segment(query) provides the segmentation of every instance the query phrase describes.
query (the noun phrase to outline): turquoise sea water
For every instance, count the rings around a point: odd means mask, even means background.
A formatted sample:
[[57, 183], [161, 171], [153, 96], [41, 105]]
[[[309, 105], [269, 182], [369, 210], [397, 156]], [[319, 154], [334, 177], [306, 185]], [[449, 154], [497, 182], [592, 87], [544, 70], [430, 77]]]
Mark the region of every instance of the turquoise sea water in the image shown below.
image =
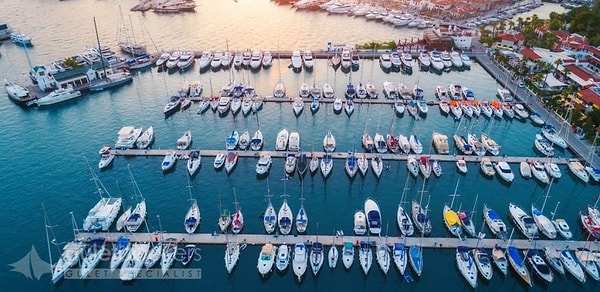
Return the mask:
[[[199, 116], [194, 108], [165, 119], [162, 110], [168, 96], [188, 81], [200, 80], [208, 93], [212, 82], [215, 93], [230, 77], [226, 71], [200, 75], [195, 68], [183, 74], [166, 75], [152, 70], [136, 75], [133, 83], [112, 91], [88, 95], [74, 102], [46, 108], [22, 109], [9, 102], [5, 95], [0, 103], [1, 128], [0, 151], [4, 152], [1, 194], [5, 201], [0, 207], [1, 231], [6, 245], [0, 252], [0, 278], [6, 286], [30, 290], [70, 290], [145, 289], [150, 290], [217, 289], [244, 291], [262, 289], [317, 290], [429, 290], [450, 287], [457, 290], [470, 290], [455, 267], [454, 253], [448, 250], [424, 250], [424, 273], [415, 283], [405, 283], [394, 268], [384, 277], [375, 262], [366, 278], [358, 268], [358, 258], [350, 271], [345, 271], [340, 264], [333, 272], [325, 265], [317, 278], [307, 274], [303, 282], [298, 284], [290, 271], [284, 274], [273, 273], [268, 279], [262, 280], [255, 269], [260, 247], [250, 246], [244, 250], [233, 274], [229, 276], [223, 267], [224, 246], [201, 246], [201, 259], [188, 267], [202, 270], [202, 280], [140, 280], [125, 284], [118, 280], [65, 280], [55, 287], [51, 285], [49, 274], [31, 268], [29, 275], [20, 273], [11, 265], [27, 256], [33, 246], [43, 261], [48, 261], [41, 204], [45, 206], [59, 242], [72, 238], [69, 212], [73, 212], [79, 226], [88, 211], [98, 200], [83, 157], [95, 168], [99, 146], [114, 142], [118, 130], [125, 125], [154, 126], [156, 139], [152, 148], [170, 149], [185, 130], [191, 129], [194, 137], [192, 148], [221, 149], [231, 129], [254, 131], [259, 123], [265, 137], [267, 149], [273, 149], [276, 134], [283, 127], [300, 132], [303, 151], [320, 150], [321, 140], [329, 128], [336, 137], [339, 152], [360, 148], [360, 137], [365, 128], [373, 135], [377, 129], [386, 133], [393, 121], [394, 133], [417, 134], [426, 143], [434, 130], [450, 136], [455, 132], [488, 132], [502, 147], [502, 153], [511, 156], [534, 156], [532, 136], [540, 130], [528, 122], [479, 119], [460, 123], [442, 115], [433, 107], [425, 119], [416, 121], [408, 115], [396, 117], [389, 105], [359, 105], [351, 117], [333, 114], [331, 104], [325, 105], [313, 116], [307, 108], [299, 118], [293, 116], [291, 104], [266, 104], [258, 115], [218, 117], [209, 111]], [[285, 188], [292, 209], [296, 212], [300, 205], [300, 193], [304, 191], [306, 209], [310, 218], [309, 234], [330, 234], [339, 229], [350, 235], [354, 211], [361, 208], [367, 196], [377, 199], [390, 237], [400, 234], [395, 222], [396, 210], [407, 174], [404, 162], [392, 162], [379, 180], [371, 173], [350, 181], [343, 170], [343, 160], [336, 160], [330, 177], [325, 181], [320, 174], [307, 175], [303, 186], [297, 176], [283, 182], [283, 160], [275, 160], [268, 179], [256, 179], [254, 158], [241, 159], [231, 175], [214, 171], [211, 157], [204, 157], [202, 168], [192, 181], [194, 197], [198, 199], [203, 219], [199, 232], [210, 233], [217, 229], [219, 194], [225, 207], [233, 209], [233, 187], [247, 220], [243, 233], [264, 233], [259, 217], [266, 207], [265, 195], [270, 188], [276, 210], [280, 207]], [[332, 83], [340, 95], [350, 77], [353, 82], [372, 80], [380, 89], [384, 81], [403, 82], [410, 87], [418, 82], [432, 100], [435, 86], [455, 83], [470, 87], [479, 99], [493, 100], [497, 84], [478, 64], [466, 71], [437, 74], [416, 71], [411, 75], [383, 72], [368, 59], [363, 62], [360, 69], [351, 76], [329, 69], [323, 60], [318, 61], [314, 72], [295, 74], [287, 69], [288, 60], [281, 60], [268, 69], [255, 73], [234, 73], [235, 78], [254, 85], [260, 95], [269, 95], [280, 74], [290, 94], [303, 82]], [[158, 230], [158, 214], [164, 231], [182, 232], [183, 217], [189, 206], [185, 167], [181, 160], [173, 171], [164, 175], [160, 169], [161, 158], [128, 158], [118, 157], [108, 169], [97, 173], [112, 194], [124, 197], [126, 205], [131, 205], [133, 193], [127, 169], [129, 165], [147, 201], [149, 230]], [[525, 209], [533, 202], [540, 206], [548, 189], [533, 180], [524, 180], [518, 176], [511, 185], [502, 184], [498, 178], [486, 179], [479, 172], [478, 165], [469, 165], [469, 174], [460, 176], [452, 163], [443, 163], [444, 176], [428, 181], [426, 189], [431, 197], [430, 212], [433, 223], [432, 237], [448, 236], [441, 219], [441, 210], [460, 177], [456, 204], [470, 210], [478, 193], [477, 211], [479, 215], [484, 202], [506, 217], [508, 202], [515, 202]], [[45, 63], [79, 51], [94, 40], [61, 36], [58, 16], [32, 22], [6, 15], [8, 24], [34, 37], [35, 47], [28, 52], [35, 63]], [[567, 219], [577, 239], [585, 238], [578, 222], [578, 211], [597, 197], [599, 186], [579, 183], [562, 165], [563, 177], [553, 184], [545, 210], [547, 216], [559, 201], [558, 215]], [[365, 36], [352, 36], [358, 39], [384, 34], [405, 37], [417, 34], [351, 18], [329, 17], [322, 13], [296, 13], [287, 7], [261, 0], [262, 13], [276, 11], [280, 13], [271, 23], [278, 21], [306, 22], [310, 20], [330, 25], [358, 25]], [[8, 78], [27, 72], [27, 62], [21, 49], [5, 42], [1, 47], [0, 70]], [[96, 7], [102, 21], [116, 23], [116, 2], [87, 0], [54, 4], [68, 13], [78, 7]], [[270, 34], [249, 45], [239, 40], [249, 37], [237, 31], [244, 23], [226, 29], [224, 20], [215, 21], [238, 47], [269, 45], [275, 50], [277, 37]], [[536, 280], [534, 290], [597, 289], [598, 283], [591, 280], [580, 286], [572, 278], [562, 276], [547, 286]], [[478, 281], [481, 289], [501, 291], [525, 288], [512, 272], [504, 279], [496, 272], [492, 282]], [[155, 37], [153, 29], [162, 26], [165, 17], [147, 13], [143, 16], [154, 38], [177, 48], [164, 29]], [[202, 3], [195, 15], [167, 16], [171, 21], [194, 22], [211, 7], [228, 8], [211, 2]], [[182, 38], [183, 43], [194, 48], [223, 48], [224, 39], [195, 39], [191, 41]], [[408, 200], [416, 198], [423, 181], [410, 179]], [[296, 48], [293, 37], [281, 38], [281, 48]], [[39, 1], [30, 13], [41, 14], [50, 4]], [[8, 1], [16, 15], [25, 13], [18, 1]], [[312, 46], [310, 38], [300, 35], [298, 47]], [[72, 16], [91, 23], [91, 15], [86, 12]], [[328, 38], [320, 35], [313, 46], [322, 46]], [[44, 32], [26, 29], [29, 25], [47, 28]], [[570, 157], [571, 153], [564, 151], [559, 156]], [[102, 262], [99, 268], [108, 268], [108, 262]], [[475, 222], [480, 226], [482, 218], [478, 215]], [[515, 174], [519, 166], [512, 164]]]

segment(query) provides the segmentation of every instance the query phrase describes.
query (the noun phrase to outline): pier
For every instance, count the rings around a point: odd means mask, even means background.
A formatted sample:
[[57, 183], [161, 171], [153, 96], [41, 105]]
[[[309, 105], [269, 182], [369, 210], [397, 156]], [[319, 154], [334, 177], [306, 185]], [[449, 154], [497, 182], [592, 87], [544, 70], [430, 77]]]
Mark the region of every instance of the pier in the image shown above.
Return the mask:
[[[157, 242], [161, 239], [174, 238], [178, 243], [185, 244], [224, 245], [228, 242], [244, 243], [248, 245], [262, 245], [268, 243], [278, 245], [285, 244], [292, 245], [296, 243], [306, 243], [310, 245], [313, 241], [316, 241], [317, 235], [284, 235], [262, 234], [242, 234], [200, 233], [189, 234], [185, 233], [123, 233], [110, 232], [106, 233], [78, 233], [75, 239], [86, 241], [98, 236], [104, 237], [107, 242], [116, 242], [119, 237], [128, 237], [133, 242]], [[368, 236], [323, 235], [319, 234], [318, 239], [324, 246], [343, 246], [345, 242], [353, 242], [356, 246], [361, 241], [366, 241], [386, 244], [391, 247], [396, 243], [403, 243], [407, 246], [420, 246], [424, 248], [447, 249], [455, 249], [458, 245], [473, 248], [477, 247], [484, 248], [492, 248], [496, 245], [506, 248], [509, 240], [469, 238], [462, 240], [457, 238], [441, 237], [386, 237]], [[535, 244], [538, 248], [545, 247], [556, 249], [569, 249], [574, 250], [580, 247], [590, 248], [590, 241], [539, 240], [535, 240]], [[509, 244], [521, 249], [534, 248], [534, 242], [524, 239], [512, 239]], [[599, 242], [595, 241], [591, 249], [597, 250]]]
[[[155, 149], [142, 150], [138, 149], [114, 149], [109, 152], [117, 156], [164, 156], [171, 151], [175, 151], [179, 157], [186, 157], [192, 150]], [[517, 163], [528, 160], [537, 160], [541, 162], [552, 162], [558, 164], [567, 164], [568, 158], [538, 157], [500, 156], [485, 156], [493, 162], [502, 161], [509, 163]], [[455, 162], [461, 158], [468, 162], [477, 163], [481, 161], [481, 157], [472, 155], [459, 155], [421, 154], [409, 154], [417, 157], [426, 156], [433, 160], [437, 160], [441, 162]], [[301, 153], [293, 151], [272, 151], [232, 150], [242, 158], [259, 158], [261, 152], [268, 154], [273, 158], [280, 158], [285, 159], [288, 153]], [[394, 161], [406, 161], [410, 155], [387, 153], [383, 154], [373, 153], [364, 153], [369, 160], [377, 155], [383, 160]], [[200, 150], [201, 156], [215, 157], [219, 153], [232, 152], [224, 150]], [[346, 159], [350, 153], [346, 152], [334, 152], [330, 153], [333, 159]], [[313, 152], [307, 151], [306, 153], [309, 159], [312, 152], [319, 158], [322, 158], [325, 152]], [[355, 154], [360, 156], [360, 153]]]

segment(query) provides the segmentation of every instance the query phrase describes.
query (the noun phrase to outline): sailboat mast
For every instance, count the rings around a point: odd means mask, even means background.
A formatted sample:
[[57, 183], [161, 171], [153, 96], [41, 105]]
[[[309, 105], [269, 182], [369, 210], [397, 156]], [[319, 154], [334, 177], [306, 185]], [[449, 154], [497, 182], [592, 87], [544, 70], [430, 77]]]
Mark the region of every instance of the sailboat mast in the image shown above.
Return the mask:
[[100, 44], [98, 32], [97, 27], [96, 19], [94, 16], [93, 20], [94, 24], [95, 34], [97, 41], [98, 48], [98, 52], [100, 56], [102, 62], [102, 66], [104, 74], [105, 79], [107, 75], [106, 72], [106, 66], [104, 56], [102, 53], [101, 48], [101, 44]]
[[73, 212], [69, 212], [71, 218], [71, 222], [73, 230], [73, 233], [74, 239], [76, 238], [77, 234], [79, 231], [75, 218]]
[[54, 264], [53, 263], [51, 250], [50, 245], [50, 241], [49, 237], [48, 228], [52, 228], [51, 227], [49, 224], [49, 220], [45, 209], [45, 205], [43, 203], [42, 205], [43, 213], [44, 215], [46, 239], [47, 239], [47, 245], [50, 263], [50, 271], [51, 275], [53, 272], [53, 268]]
[[[542, 207], [541, 208], [540, 210], [542, 213], [545, 207], [546, 202], [549, 196], [550, 190], [552, 186], [554, 178], [552, 178], [548, 186], [548, 189], [545, 196]], [[557, 206], [558, 208], [558, 203]]]

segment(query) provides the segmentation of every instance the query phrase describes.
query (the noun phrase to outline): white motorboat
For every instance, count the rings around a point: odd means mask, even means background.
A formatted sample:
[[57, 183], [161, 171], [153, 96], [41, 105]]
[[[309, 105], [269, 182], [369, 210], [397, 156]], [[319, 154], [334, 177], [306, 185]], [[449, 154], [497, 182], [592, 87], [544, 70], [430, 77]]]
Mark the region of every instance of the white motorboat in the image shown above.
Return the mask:
[[569, 226], [565, 219], [559, 218], [551, 220], [553, 222], [552, 223], [557, 231], [557, 233], [561, 235], [565, 240], [569, 240], [571, 239], [573, 235]]
[[278, 271], [282, 272], [286, 270], [289, 265], [290, 260], [291, 256], [290, 248], [285, 244], [281, 244], [277, 249], [277, 253], [275, 263], [275, 265]]
[[363, 241], [360, 242], [359, 253], [359, 260], [362, 270], [365, 275], [367, 275], [372, 263], [372, 258], [373, 256], [371, 247], [370, 243]]
[[229, 274], [233, 271], [233, 269], [236, 265], [239, 259], [240, 253], [240, 244], [236, 242], [227, 242], [226, 248], [225, 257], [224, 256], [226, 270], [227, 270]]
[[56, 89], [50, 93], [45, 96], [38, 99], [34, 101], [38, 106], [44, 106], [51, 105], [70, 100], [74, 99], [81, 96], [81, 92], [72, 88], [73, 87], [64, 88], [60, 88]]
[[475, 134], [469, 133], [467, 135], [467, 141], [469, 145], [471, 145], [474, 154], [478, 156], [482, 156], [485, 155], [486, 151], [487, 151], [483, 144], [479, 140]]
[[538, 229], [536, 225], [535, 220], [522, 209], [513, 203], [509, 203], [509, 214], [511, 218], [515, 224], [524, 236], [529, 239], [532, 239], [538, 236]]
[[316, 276], [320, 270], [324, 261], [324, 254], [323, 247], [322, 243], [316, 241], [312, 243], [309, 257], [310, 265], [314, 276], [315, 275]]
[[368, 98], [373, 99], [377, 99], [378, 97], [378, 91], [376, 87], [373, 83], [369, 82], [367, 82], [366, 86], [366, 90]]
[[[226, 69], [228, 69], [231, 65], [233, 61], [233, 56], [231, 52], [232, 51], [226, 51], [222, 52], [221, 62], [220, 66]], [[214, 61], [214, 57], [218, 54], [216, 53], [220, 51], [216, 51], [215, 54], [216, 55], [212, 57]], [[216, 68], [218, 67], [214, 67], [212, 68]]]
[[366, 233], [367, 229], [367, 222], [365, 213], [361, 210], [359, 210], [355, 212], [354, 217], [354, 225], [353, 229], [355, 234], [358, 235], [363, 235]]
[[219, 152], [215, 157], [213, 165], [215, 169], [220, 169], [225, 163], [226, 157], [225, 153]]
[[537, 150], [542, 154], [549, 157], [554, 156], [555, 152], [551, 142], [540, 134], [536, 134], [535, 136], [534, 145], [536, 149]]
[[431, 65], [435, 70], [440, 71], [443, 69], [444, 69], [445, 65], [442, 59], [439, 51], [435, 50], [429, 53], [430, 56], [429, 57]]
[[473, 249], [471, 250], [472, 256], [477, 266], [477, 268], [482, 277], [487, 280], [491, 280], [493, 273], [491, 262], [490, 258], [487, 252], [482, 248], [477, 248], [479, 249]]
[[483, 102], [479, 103], [479, 107], [481, 112], [485, 117], [490, 118], [494, 115], [494, 111], [489, 101], [481, 101]]
[[297, 159], [295, 154], [293, 153], [288, 153], [286, 157], [284, 167], [285, 171], [288, 175], [292, 175], [295, 172]]
[[532, 287], [533, 283], [529, 272], [525, 264], [525, 262], [521, 256], [520, 251], [514, 246], [508, 246], [506, 252], [508, 259], [508, 261], [515, 271], [519, 276], [528, 286]]
[[459, 172], [463, 174], [465, 174], [469, 171], [468, 170], [467, 164], [465, 160], [461, 158], [456, 161], [456, 165]]
[[515, 112], [516, 116], [523, 120], [527, 119], [529, 117], [529, 113], [521, 103], [517, 103], [513, 105], [513, 111]]
[[[85, 279], [89, 274], [98, 264], [104, 255], [106, 244], [105, 238], [101, 237], [97, 237], [90, 240], [90, 241], [83, 252], [83, 258], [81, 262], [80, 273], [80, 278]], [[69, 258], [68, 256], [65, 258]]]
[[543, 216], [542, 210], [537, 208], [533, 203], [531, 209], [533, 219], [537, 227], [537, 230], [543, 234], [550, 239], [555, 239], [557, 235], [557, 232], [555, 227], [551, 220], [544, 215]]
[[307, 70], [311, 70], [314, 66], [314, 58], [311, 50], [305, 50], [302, 55], [302, 59], [304, 67]]
[[480, 167], [483, 174], [489, 177], [493, 177], [494, 176], [496, 172], [494, 167], [490, 159], [486, 157], [483, 157], [481, 158]]
[[161, 170], [165, 172], [169, 170], [176, 164], [177, 160], [177, 152], [172, 150], [166, 153], [161, 164]]
[[449, 149], [448, 138], [447, 136], [437, 132], [433, 132], [432, 137], [432, 141], [434, 146], [439, 154], [449, 154]]
[[[63, 278], [64, 274], [72, 267], [79, 262], [80, 257], [86, 249], [86, 244], [81, 241], [68, 241], [63, 248], [63, 251], [58, 261], [52, 267], [52, 281], [55, 285], [59, 280]], [[48, 225], [45, 226], [48, 227]]]
[[[231, 58], [230, 52], [226, 52], [229, 54], [226, 57], [223, 52], [224, 51], [218, 50], [216, 50], [212, 56], [212, 60], [210, 62], [210, 66], [213, 71], [216, 71], [220, 69], [223, 64], [223, 58], [228, 57], [229, 59], [230, 60], [225, 60], [225, 64], [223, 67], [227, 68], [230, 64]], [[205, 67], [201, 67], [200, 70], [202, 70], [206, 69], [206, 65]], [[201, 57], [205, 54], [202, 54], [201, 56]]]
[[236, 152], [230, 151], [231, 152], [228, 152], [226, 158], [225, 156], [225, 161], [224, 163], [225, 169], [228, 174], [232, 171], [236, 164], [238, 159], [238, 153]]
[[[322, 95], [325, 99], [326, 98], [330, 99], [335, 97], [334, 89], [333, 88], [330, 84], [326, 82], [323, 86], [322, 91]], [[334, 109], [335, 111], [335, 107], [334, 105]]]
[[231, 150], [235, 150], [238, 146], [239, 140], [239, 134], [236, 130], [232, 130], [231, 134], [226, 138], [226, 150], [231, 151]]
[[563, 137], [561, 137], [559, 132], [551, 125], [550, 124], [546, 124], [542, 126], [542, 130], [541, 131], [543, 136], [547, 139], [553, 144], [563, 148], [567, 148], [567, 144]]
[[329, 129], [323, 140], [323, 148], [325, 152], [334, 152], [336, 147], [336, 142], [335, 138]]
[[545, 184], [548, 184], [550, 180], [541, 162], [537, 160], [532, 160], [529, 162], [530, 166], [531, 172], [534, 178], [541, 182]]
[[192, 176], [198, 171], [201, 165], [201, 157], [200, 152], [199, 150], [195, 150], [190, 152], [187, 164], [188, 175]]
[[428, 52], [424, 51], [420, 51], [422, 52], [419, 52], [418, 60], [420, 64], [421, 67], [425, 69], [428, 68], [431, 64], [431, 60]]
[[321, 160], [320, 165], [321, 172], [324, 178], [327, 178], [330, 173], [331, 173], [333, 166], [333, 160], [332, 155], [327, 152], [323, 155], [323, 156]]
[[252, 52], [249, 65], [251, 69], [255, 70], [259, 69], [262, 65], [263, 54], [262, 53], [260, 50], [254, 50]]
[[136, 145], [138, 149], [146, 149], [153, 143], [154, 137], [153, 126], [151, 126], [145, 130], [137, 139], [136, 141]]
[[177, 69], [177, 64], [182, 53], [181, 51], [173, 51], [170, 55], [169, 59], [165, 62], [165, 67], [169, 70], [174, 70], [176, 67]]
[[261, 152], [259, 160], [257, 161], [256, 168], [256, 173], [259, 175], [266, 175], [269, 171], [272, 163], [272, 159], [268, 152]]
[[341, 98], [338, 97], [337, 99], [336, 97], [333, 103], [333, 109], [334, 113], [338, 114], [341, 113], [342, 110], [344, 106], [344, 104]]
[[375, 155], [371, 160], [371, 167], [373, 171], [374, 174], [379, 178], [381, 177], [384, 167], [384, 165], [380, 156], [381, 155]]
[[137, 140], [140, 136], [142, 132], [142, 128], [136, 128], [132, 126], [127, 126], [120, 129], [118, 133], [118, 137], [115, 145], [115, 149], [126, 149], [133, 148]]
[[524, 161], [521, 161], [520, 164], [520, 173], [523, 178], [530, 178], [532, 175], [531, 168], [528, 162]]
[[150, 243], [136, 243], [132, 245], [132, 246], [130, 251], [126, 257], [120, 270], [119, 276], [122, 281], [130, 281], [137, 277], [141, 271], [146, 257], [150, 247]]
[[540, 126], [544, 125], [545, 123], [544, 119], [542, 118], [540, 114], [536, 112], [532, 112], [529, 116], [529, 117], [534, 124]]
[[471, 67], [472, 62], [469, 56], [464, 51], [460, 53], [460, 57], [463, 64], [463, 66], [468, 68]]
[[511, 169], [509, 164], [505, 161], [502, 160], [495, 163], [494, 162], [494, 167], [496, 171], [496, 174], [498, 174], [500, 178], [509, 183], [513, 181], [514, 179], [514, 175]]
[[550, 162], [546, 162], [543, 164], [546, 171], [551, 178], [559, 179], [562, 175], [561, 171], [557, 164], [553, 162], [549, 161]]
[[271, 244], [272, 243], [268, 243], [263, 246], [259, 255], [258, 260], [257, 267], [260, 274], [264, 277], [269, 274], [272, 270], [275, 260], [276, 255], [277, 247]]
[[246, 150], [250, 144], [251, 140], [248, 130], [245, 130], [239, 137], [238, 146], [240, 150]]
[[180, 109], [183, 96], [179, 95], [172, 95], [174, 96], [170, 96], [168, 100], [163, 109], [163, 112], [165, 116], [167, 116], [172, 114]]
[[298, 50], [294, 50], [292, 53], [291, 59], [291, 63], [292, 69], [296, 72], [297, 72], [301, 71], [302, 67], [302, 59], [301, 52]]
[[383, 68], [385, 70], [390, 70], [392, 66], [391, 58], [390, 54], [386, 53], [384, 53], [380, 55], [379, 59], [379, 63], [382, 69]]
[[252, 137], [250, 141], [250, 146], [251, 150], [256, 151], [257, 151], [261, 150], [264, 143], [263, 135], [261, 131], [260, 130], [256, 130]]
[[473, 257], [471, 256], [470, 249], [466, 246], [458, 246], [456, 250], [456, 257], [457, 266], [459, 270], [471, 287], [476, 288], [477, 286], [477, 279], [478, 273], [477, 266], [473, 262]]
[[463, 111], [460, 104], [457, 101], [453, 100], [449, 102], [449, 107], [450, 111], [454, 117], [456, 119], [460, 119], [462, 116], [463, 115]]
[[388, 148], [387, 145], [385, 137], [378, 131], [374, 136], [373, 138], [373, 142], [375, 147], [375, 150], [379, 153], [387, 153]]
[[191, 130], [187, 130], [177, 141], [176, 146], [177, 150], [187, 150], [190, 146], [192, 142], [192, 137]]
[[296, 152], [300, 150], [301, 146], [300, 141], [300, 137], [298, 132], [290, 132], [288, 142], [288, 150]]
[[352, 63], [350, 50], [346, 49], [343, 49], [341, 56], [341, 66], [343, 70], [347, 70], [351, 68]]
[[386, 80], [383, 84], [383, 91], [384, 95], [387, 99], [391, 99], [394, 100], [398, 99], [399, 95], [397, 87], [392, 83], [387, 81]]
[[586, 165], [584, 168], [585, 170], [588, 174], [588, 182], [590, 178], [596, 182], [600, 182], [600, 169], [598, 168], [596, 168], [590, 165]]
[[287, 150], [289, 136], [289, 132], [285, 128], [281, 130], [280, 131], [277, 136], [276, 141], [275, 150], [279, 151], [283, 151]]
[[582, 164], [578, 160], [574, 159], [569, 159], [567, 163], [567, 165], [570, 171], [578, 178], [585, 183], [589, 182], [589, 176], [586, 170]]
[[583, 285], [586, 281], [585, 273], [577, 258], [572, 254], [570, 250], [566, 249], [560, 250], [560, 258], [566, 271], [568, 271], [575, 279], [579, 280]]
[[407, 168], [410, 173], [415, 177], [417, 177], [419, 172], [419, 163], [415, 155], [409, 155], [407, 159]]
[[100, 159], [98, 163], [98, 167], [99, 169], [103, 169], [107, 167], [111, 164], [115, 157], [115, 155], [111, 153], [111, 149], [110, 145], [107, 144], [101, 149], [100, 154]]
[[515, 113], [510, 103], [506, 102], [501, 105], [504, 116], [509, 119], [513, 119], [515, 115]]
[[397, 140], [398, 138], [398, 143], [400, 148], [405, 154], [409, 154], [411, 149], [411, 145], [410, 145], [408, 137], [402, 134], [399, 134]]
[[111, 258], [110, 267], [111, 272], [114, 272], [125, 259], [126, 255], [128, 254], [131, 248], [131, 243], [129, 238], [123, 237], [119, 237], [114, 248]]
[[242, 52], [242, 65], [246, 68], [248, 68], [250, 64], [252, 56], [252, 51], [249, 49], [248, 49]]
[[374, 235], [379, 235], [381, 231], [381, 213], [377, 204], [372, 198], [367, 198], [364, 204], [364, 208], [367, 218], [367, 224], [369, 232]]
[[349, 270], [352, 265], [354, 260], [354, 246], [352, 242], [345, 242], [343, 247], [342, 254], [342, 261], [345, 268]]
[[287, 200], [284, 196], [284, 200], [281, 207], [280, 208], [278, 214], [278, 224], [280, 232], [282, 235], [286, 235], [290, 233], [292, 228], [293, 213], [289, 206], [287, 202]]
[[183, 51], [177, 63], [177, 67], [178, 67], [180, 71], [184, 71], [192, 67], [195, 61], [195, 53], [192, 51]]
[[494, 209], [488, 208], [486, 204], [484, 204], [483, 209], [483, 216], [486, 223], [494, 235], [500, 239], [506, 239], [507, 235], [507, 226], [498, 214]]
[[458, 51], [454, 51], [454, 50], [450, 52], [450, 57], [452, 65], [453, 66], [457, 68], [459, 68], [463, 67], [463, 63], [462, 60], [461, 55]]
[[298, 281], [301, 282], [303, 274], [305, 274], [308, 263], [308, 249], [304, 243], [296, 243], [294, 247], [293, 254], [293, 258], [292, 265], [293, 269]]
[[271, 53], [272, 52], [266, 51], [264, 52], [263, 53], [262, 60], [262, 64], [263, 68], [268, 68], [272, 65], [273, 57]]
[[536, 249], [530, 249], [523, 252], [526, 258], [526, 260], [530, 267], [532, 271], [532, 273], [536, 275], [541, 279], [549, 283], [553, 282], [554, 275], [550, 267], [545, 261]]
[[386, 276], [389, 270], [391, 261], [390, 256], [390, 252], [389, 248], [386, 244], [378, 243], [376, 246], [376, 260], [382, 271]]
[[423, 146], [418, 137], [416, 136], [418, 135], [411, 134], [409, 138], [409, 144], [412, 151], [417, 154], [421, 154], [423, 150]]
[[230, 109], [231, 103], [231, 98], [228, 96], [220, 96], [218, 100], [217, 109], [218, 113], [223, 116], [227, 114], [227, 113]]
[[[200, 57], [198, 61], [199, 65], [199, 71], [203, 71], [207, 69], [212, 65], [213, 56], [212, 52], [208, 50], [204, 50], [203, 52], [202, 50]], [[214, 65], [216, 65], [217, 62], [215, 61]], [[219, 68], [215, 67], [215, 70]], [[219, 61], [219, 65], [220, 67], [220, 63]]]

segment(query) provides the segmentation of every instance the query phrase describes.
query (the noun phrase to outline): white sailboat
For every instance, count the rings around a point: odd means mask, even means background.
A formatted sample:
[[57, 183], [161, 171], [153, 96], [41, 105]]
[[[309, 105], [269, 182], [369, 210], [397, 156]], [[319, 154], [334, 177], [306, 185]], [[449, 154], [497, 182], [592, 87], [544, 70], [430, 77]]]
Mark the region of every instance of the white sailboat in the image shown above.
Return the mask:
[[317, 234], [317, 238], [312, 244], [309, 258], [310, 260], [310, 265], [314, 276], [315, 275], [316, 276], [320, 270], [323, 264], [324, 260], [324, 251], [322, 243], [318, 241], [318, 236]]
[[122, 281], [130, 281], [137, 277], [141, 271], [142, 268], [150, 247], [150, 243], [136, 243], [132, 245], [132, 246], [130, 251], [126, 257], [120, 270], [119, 276]]
[[91, 239], [83, 253], [83, 258], [81, 262], [80, 273], [80, 278], [85, 279], [89, 274], [98, 264], [104, 255], [106, 244], [105, 238], [101, 237]]
[[163, 274], [164, 276], [171, 266], [176, 256], [177, 252], [177, 240], [174, 238], [167, 238], [165, 241], [165, 245], [162, 252], [161, 257], [161, 268], [162, 276]]
[[282, 205], [279, 210], [278, 215], [278, 224], [280, 232], [283, 235], [288, 235], [291, 231], [292, 227], [293, 213], [289, 206], [287, 202], [287, 195], [284, 190], [284, 195], [281, 196], [284, 198]]
[[[61, 255], [57, 262], [53, 264], [50, 257], [51, 264], [52, 282], [55, 284], [64, 277], [65, 273], [78, 263], [80, 257], [86, 248], [84, 241], [74, 240], [66, 243], [62, 250]], [[52, 230], [53, 226], [50, 225], [48, 217], [46, 213], [44, 205], [42, 205], [44, 214], [46, 237], [47, 237], [48, 251], [51, 257], [50, 243], [54, 244], [58, 247], [55, 237], [50, 241], [48, 230], [50, 228], [54, 237], [54, 232]], [[74, 236], [77, 229], [73, 215], [71, 212], [71, 221], [73, 225]]]
[[239, 259], [240, 253], [240, 244], [236, 242], [234, 242], [228, 241], [226, 247], [225, 258], [224, 256], [226, 271], [227, 269], [228, 274], [231, 274]]
[[277, 214], [273, 205], [271, 201], [271, 199], [272, 195], [268, 194], [266, 196], [268, 200], [267, 207], [263, 216], [263, 225], [265, 229], [265, 231], [269, 234], [273, 233], [275, 231], [277, 224]]
[[386, 276], [389, 270], [391, 261], [390, 256], [390, 251], [388, 246], [387, 243], [377, 243], [376, 248], [376, 260], [382, 271]]
[[469, 285], [473, 288], [477, 288], [477, 281], [478, 271], [470, 252], [470, 249], [466, 246], [458, 246], [456, 250], [456, 254], [455, 259], [456, 257], [457, 266], [459, 270]]
[[334, 269], [337, 265], [338, 260], [339, 256], [339, 253], [336, 245], [335, 242], [336, 237], [334, 237], [332, 246], [330, 248], [328, 252], [328, 262], [329, 268]]
[[408, 185], [410, 178], [408, 174], [405, 182], [402, 194], [400, 201], [398, 205], [397, 214], [397, 221], [398, 227], [404, 236], [412, 236], [414, 233], [414, 227], [411, 219], [404, 206], [405, 202], [405, 198], [406, 194], [409, 190]]
[[125, 222], [125, 227], [128, 232], [136, 232], [139, 228], [144, 222], [147, 214], [146, 207], [145, 199], [142, 194], [137, 183], [134, 178], [129, 166], [128, 168], [134, 191], [134, 196], [138, 202]]
[[544, 197], [544, 201], [540, 209], [536, 208], [532, 202], [531, 208], [532, 216], [537, 226], [538, 231], [545, 235], [548, 239], [556, 239], [557, 233], [555, 226], [550, 219], [543, 214], [544, 208], [549, 195], [550, 190], [552, 186], [552, 181], [548, 186], [548, 190]]
[[190, 181], [188, 176], [188, 184], [187, 186], [189, 193], [191, 205], [186, 214], [184, 221], [184, 225], [185, 229], [188, 234], [193, 234], [196, 230], [200, 223], [201, 219], [200, 211], [197, 202], [197, 200], [193, 199], [192, 194]]
[[362, 241], [360, 242], [359, 253], [359, 260], [361, 267], [362, 270], [365, 275], [367, 275], [370, 269], [372, 262], [372, 258], [373, 256], [371, 246], [369, 242]]
[[299, 233], [303, 233], [306, 231], [308, 223], [308, 217], [304, 207], [304, 203], [305, 199], [303, 195], [303, 179], [302, 182], [302, 192], [300, 200], [301, 200], [301, 204], [300, 208], [297, 213], [295, 223], [297, 232]]
[[126, 256], [129, 252], [131, 248], [131, 243], [129, 238], [125, 237], [119, 237], [116, 243], [116, 244], [113, 248], [113, 252], [111, 258], [110, 264], [110, 268], [111, 272], [113, 272], [122, 264], [125, 259]]

